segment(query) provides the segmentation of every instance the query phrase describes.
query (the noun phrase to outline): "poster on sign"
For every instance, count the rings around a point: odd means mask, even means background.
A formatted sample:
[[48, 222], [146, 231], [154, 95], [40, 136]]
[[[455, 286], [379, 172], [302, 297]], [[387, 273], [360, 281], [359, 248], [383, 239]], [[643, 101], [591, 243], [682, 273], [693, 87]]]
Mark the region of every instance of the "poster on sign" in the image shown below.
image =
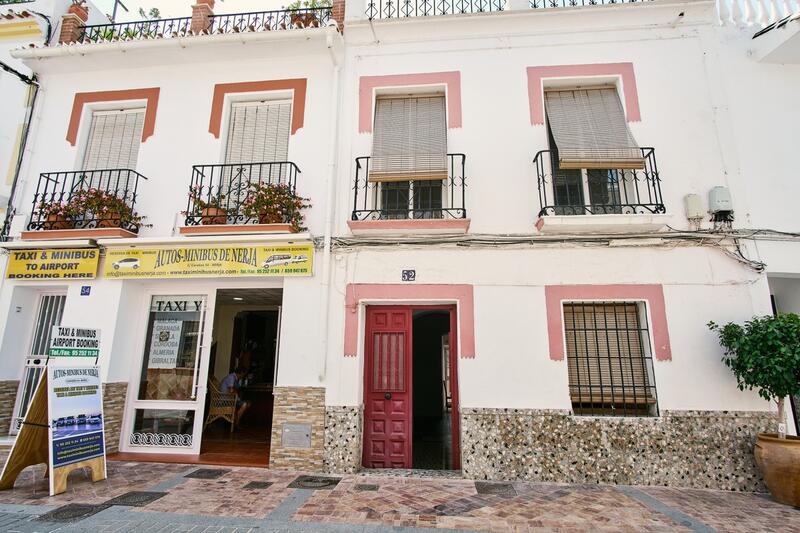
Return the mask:
[[177, 367], [180, 344], [181, 344], [183, 321], [172, 319], [154, 320], [150, 349], [150, 356], [148, 362], [148, 368], [173, 369]]
[[55, 495], [58, 488], [65, 487], [67, 474], [77, 468], [87, 466], [92, 468], [94, 475], [102, 468], [102, 479], [106, 478], [105, 461], [104, 428], [101, 380], [98, 366], [50, 366], [47, 370], [47, 390], [49, 421], [50, 493]]
[[100, 331], [96, 328], [88, 328], [64, 326], [52, 326], [51, 339], [48, 351], [49, 357], [93, 357], [97, 358], [99, 355], [100, 337]]

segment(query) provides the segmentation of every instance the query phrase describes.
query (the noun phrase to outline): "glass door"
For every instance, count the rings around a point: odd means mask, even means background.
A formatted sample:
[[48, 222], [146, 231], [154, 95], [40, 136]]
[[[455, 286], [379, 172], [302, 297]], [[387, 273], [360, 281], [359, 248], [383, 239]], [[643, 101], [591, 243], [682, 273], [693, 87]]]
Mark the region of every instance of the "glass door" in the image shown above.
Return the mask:
[[205, 395], [208, 351], [204, 345], [204, 335], [207, 319], [207, 295], [154, 295], [150, 301], [142, 361], [131, 411], [128, 416], [129, 437], [126, 448], [130, 451], [181, 451], [187, 453], [199, 453], [201, 428]]

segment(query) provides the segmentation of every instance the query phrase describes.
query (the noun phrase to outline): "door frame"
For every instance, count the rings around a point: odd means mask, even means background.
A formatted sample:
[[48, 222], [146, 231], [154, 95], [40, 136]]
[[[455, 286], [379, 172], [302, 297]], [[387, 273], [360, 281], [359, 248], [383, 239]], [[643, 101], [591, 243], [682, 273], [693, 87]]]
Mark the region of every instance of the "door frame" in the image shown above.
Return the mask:
[[[133, 360], [132, 371], [127, 392], [125, 410], [120, 436], [120, 452], [199, 455], [202, 442], [202, 432], [205, 413], [205, 404], [216, 301], [217, 288], [202, 287], [198, 288], [187, 287], [183, 288], [172, 287], [161, 289], [154, 287], [149, 287], [142, 292], [141, 312], [136, 329], [137, 333], [136, 355]], [[151, 301], [154, 296], [203, 296], [205, 300], [205, 308], [201, 316], [201, 331], [199, 357], [196, 370], [197, 379], [196, 399], [187, 401], [157, 400], [139, 400], [138, 396], [143, 363], [148, 340], [147, 335]], [[147, 445], [131, 445], [130, 440], [137, 409], [193, 410], [195, 414], [192, 429], [192, 447], [178, 447]]]
[[[450, 351], [449, 355], [450, 373], [450, 385], [452, 398], [451, 417], [451, 430], [452, 470], [461, 470], [460, 429], [460, 402], [458, 374], [458, 355], [459, 351], [458, 336], [458, 305], [454, 303], [379, 303], [363, 302], [364, 310], [364, 335], [363, 339], [364, 357], [364, 363], [362, 369], [362, 404], [370, 388], [367, 356], [371, 327], [368, 317], [370, 309], [379, 308], [385, 310], [409, 310], [411, 315], [411, 321], [408, 333], [408, 342], [411, 347], [411, 371], [408, 376], [410, 421], [408, 448], [413, 470], [413, 407], [414, 403], [413, 386], [413, 317], [414, 311], [421, 310], [444, 310], [449, 311], [450, 324], [449, 339]], [[362, 468], [366, 464], [367, 412], [366, 404], [364, 410], [364, 421], [361, 439], [362, 448], [361, 461]]]

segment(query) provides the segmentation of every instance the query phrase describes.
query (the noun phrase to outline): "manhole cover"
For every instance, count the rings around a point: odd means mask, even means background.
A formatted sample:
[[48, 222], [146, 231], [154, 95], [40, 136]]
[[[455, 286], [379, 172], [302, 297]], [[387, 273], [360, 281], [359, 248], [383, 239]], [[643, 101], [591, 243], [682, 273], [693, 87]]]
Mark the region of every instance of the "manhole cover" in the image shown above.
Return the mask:
[[486, 495], [509, 496], [516, 496], [517, 494], [511, 483], [493, 482], [487, 482], [475, 481], [475, 487], [478, 494]]
[[105, 502], [106, 505], [116, 505], [123, 506], [142, 507], [168, 494], [164, 492], [155, 492], [133, 491], [119, 496]]
[[305, 489], [317, 490], [320, 489], [333, 489], [339, 482], [341, 478], [314, 476], [299, 476], [287, 486], [288, 488]]
[[247, 489], [265, 489], [273, 485], [273, 482], [256, 481], [252, 481], [247, 484], [242, 488]]
[[96, 505], [71, 503], [58, 508], [40, 516], [35, 520], [41, 522], [69, 522], [79, 520], [95, 514], [109, 507], [105, 504]]
[[227, 469], [209, 469], [201, 468], [183, 476], [186, 478], [209, 479], [216, 479], [231, 471]]
[[377, 491], [379, 487], [375, 484], [356, 484], [354, 487], [355, 490], [360, 491]]

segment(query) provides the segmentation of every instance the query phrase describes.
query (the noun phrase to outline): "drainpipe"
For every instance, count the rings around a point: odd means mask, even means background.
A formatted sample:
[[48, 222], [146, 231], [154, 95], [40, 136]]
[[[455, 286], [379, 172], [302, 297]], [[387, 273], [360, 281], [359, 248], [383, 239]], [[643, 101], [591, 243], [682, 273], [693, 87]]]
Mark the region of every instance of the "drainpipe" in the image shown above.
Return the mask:
[[331, 261], [331, 243], [335, 212], [335, 206], [338, 177], [338, 145], [340, 90], [340, 65], [333, 47], [333, 37], [328, 35], [326, 41], [327, 46], [333, 66], [333, 87], [330, 106], [333, 114], [331, 118], [330, 134], [331, 144], [329, 157], [326, 212], [325, 219], [323, 263], [323, 322], [324, 320], [322, 348], [323, 360], [319, 376], [320, 383], [324, 382], [326, 375], [329, 340], [330, 320], [331, 280], [332, 276]]
[[6, 209], [6, 216], [2, 228], [0, 228], [0, 241], [7, 241], [10, 229], [10, 224], [15, 213], [14, 204], [14, 199], [16, 191], [18, 187], [19, 179], [29, 136], [35, 106], [40, 86], [36, 78], [35, 74], [30, 77], [18, 71], [5, 63], [0, 62], [0, 68], [16, 77], [21, 81], [29, 86], [28, 99], [29, 104], [26, 113], [23, 125], [23, 129], [20, 141], [11, 189]]

